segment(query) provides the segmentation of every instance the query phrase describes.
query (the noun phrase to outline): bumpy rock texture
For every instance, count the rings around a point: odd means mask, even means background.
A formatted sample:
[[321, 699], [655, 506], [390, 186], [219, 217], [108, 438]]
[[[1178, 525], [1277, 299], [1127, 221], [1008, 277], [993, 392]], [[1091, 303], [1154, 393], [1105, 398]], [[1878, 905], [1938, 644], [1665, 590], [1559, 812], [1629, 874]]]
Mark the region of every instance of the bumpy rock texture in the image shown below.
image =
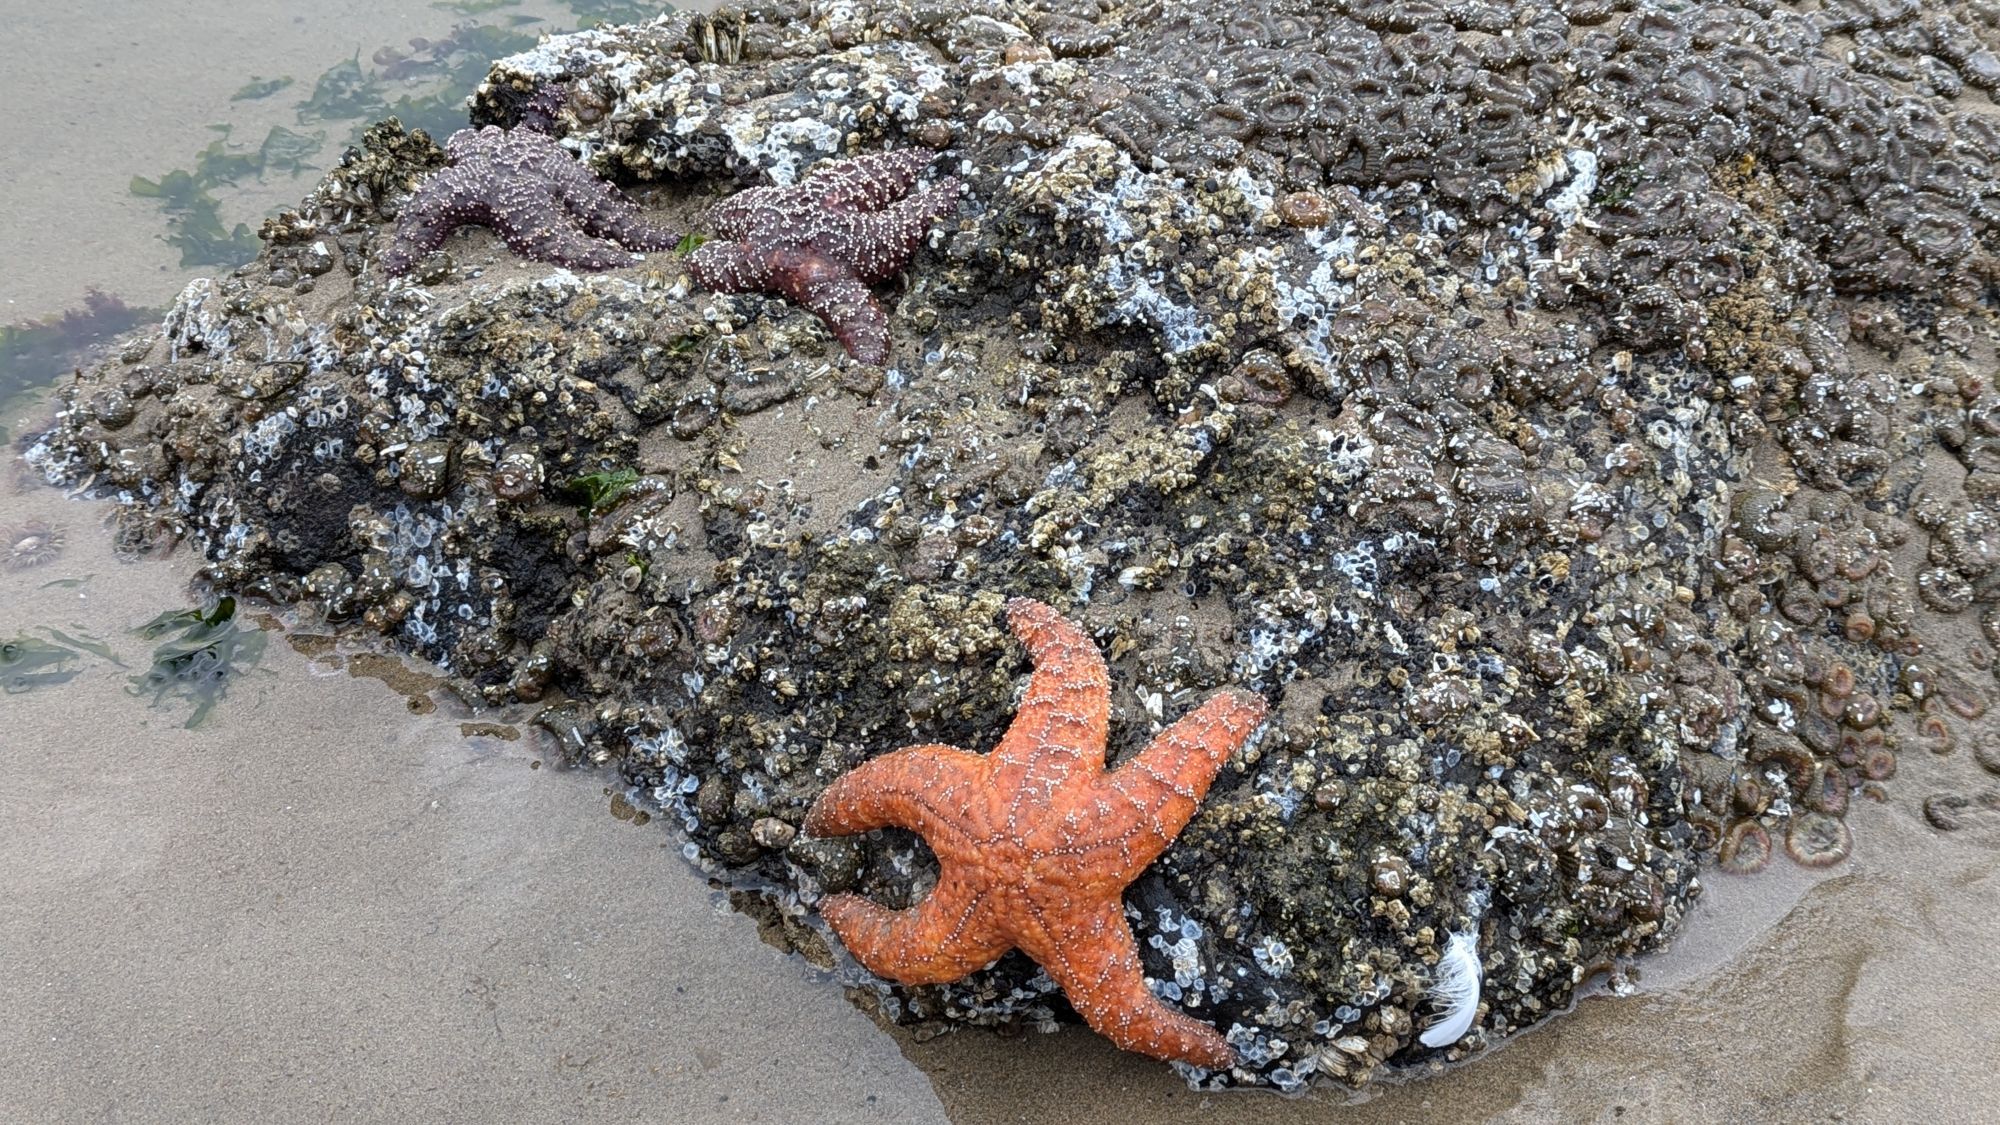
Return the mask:
[[[892, 328], [887, 371], [849, 365], [813, 315], [779, 299], [698, 292], [671, 258], [589, 279], [510, 262], [445, 271], [422, 287], [383, 278], [388, 219], [439, 156], [428, 140], [384, 125], [294, 213], [272, 221], [257, 265], [184, 292], [158, 333], [79, 381], [33, 457], [49, 474], [117, 490], [133, 541], [194, 536], [217, 582], [381, 631], [492, 700], [547, 700], [542, 720], [576, 758], [614, 764], [687, 829], [689, 857], [736, 881], [774, 935], [837, 967], [890, 1017], [925, 1029], [1068, 1018], [1048, 978], [1015, 954], [955, 985], [890, 988], [840, 958], [812, 909], [830, 891], [902, 907], [929, 890], [936, 867], [907, 834], [817, 841], [797, 826], [831, 777], [911, 742], [988, 746], [1006, 724], [1025, 662], [998, 616], [1006, 597], [1036, 596], [1085, 624], [1112, 661], [1114, 762], [1200, 698], [1234, 684], [1272, 701], [1266, 732], [1223, 771], [1193, 822], [1125, 898], [1154, 991], [1227, 1035], [1241, 1065], [1196, 1081], [1297, 1086], [1455, 1058], [1565, 1008], [1579, 984], [1675, 932], [1707, 855], [1746, 872], [1784, 851], [1809, 864], [1841, 859], [1850, 799], [1919, 800], [1885, 785], [1909, 745], [1949, 753], [1986, 702], [2000, 618], [2000, 397], [1992, 388], [2000, 183], [2000, 13], [1990, 1], [1713, 4], [1048, 0], [1040, 3], [783, 5], [570, 35], [494, 65], [473, 122], [505, 126], [557, 82], [559, 142], [608, 179], [645, 181], [678, 230], [742, 186], [794, 183], [821, 159], [924, 145], [968, 192], [884, 299]], [[1434, 966], [1452, 931], [1475, 932], [1486, 985], [1472, 1037], [1436, 1051], [1419, 1043]]]

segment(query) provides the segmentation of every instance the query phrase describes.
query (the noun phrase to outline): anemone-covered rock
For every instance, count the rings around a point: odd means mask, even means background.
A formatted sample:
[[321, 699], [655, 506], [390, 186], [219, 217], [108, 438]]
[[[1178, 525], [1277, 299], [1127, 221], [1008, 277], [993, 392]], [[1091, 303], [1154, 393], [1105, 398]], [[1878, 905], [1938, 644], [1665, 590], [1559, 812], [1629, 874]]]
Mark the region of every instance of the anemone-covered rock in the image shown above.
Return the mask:
[[[267, 237], [257, 265], [187, 289], [157, 333], [79, 380], [32, 456], [50, 475], [115, 489], [133, 536], [192, 535], [216, 582], [380, 632], [494, 702], [529, 701], [571, 757], [614, 765], [686, 831], [688, 856], [736, 883], [777, 933], [879, 994], [891, 1017], [928, 1028], [1063, 1019], [1051, 982], [1016, 955], [951, 986], [895, 988], [844, 962], [811, 908], [833, 890], [901, 906], [926, 893], [936, 867], [909, 835], [817, 841], [796, 828], [826, 782], [867, 757], [918, 741], [986, 748], [1005, 726], [1025, 664], [998, 619], [1008, 596], [1040, 597], [1086, 625], [1114, 665], [1114, 758], [1225, 685], [1263, 693], [1273, 718], [1126, 902], [1154, 989], [1227, 1034], [1243, 1065], [1197, 1081], [1297, 1086], [1453, 1058], [1565, 1009], [1579, 984], [1675, 933], [1709, 854], [1734, 871], [1843, 857], [1851, 799], [1886, 796], [1910, 727], [1934, 750], [1985, 708], [2000, 630], [2000, 399], [1994, 392], [1997, 29], [1990, 4], [1000, 2], [784, 4], [562, 36], [492, 66], [473, 123], [510, 126], [539, 94], [558, 142], [684, 230], [745, 185], [794, 183], [824, 159], [924, 145], [968, 191], [883, 302], [891, 323], [887, 370], [851, 364], [812, 313], [768, 297], [704, 293], [668, 258], [586, 279], [514, 259], [475, 232], [418, 285], [380, 270], [394, 214], [439, 153], [385, 124]], [[1484, 990], [1470, 1039], [1425, 1046], [1435, 968], [1453, 933], [1475, 934]]]

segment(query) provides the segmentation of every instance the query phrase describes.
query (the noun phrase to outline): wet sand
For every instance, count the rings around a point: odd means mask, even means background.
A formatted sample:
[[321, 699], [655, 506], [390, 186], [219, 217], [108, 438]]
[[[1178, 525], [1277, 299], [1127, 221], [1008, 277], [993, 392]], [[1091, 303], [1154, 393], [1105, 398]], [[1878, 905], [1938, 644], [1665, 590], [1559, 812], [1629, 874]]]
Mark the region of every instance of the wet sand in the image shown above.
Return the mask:
[[[1966, 755], [1906, 754], [1889, 803], [1855, 812], [1856, 858], [1821, 878], [1780, 865], [1750, 880], [1719, 877], [1675, 950], [1642, 966], [1639, 996], [1602, 997], [1469, 1065], [1347, 1105], [1334, 1090], [1293, 1101], [1262, 1093], [1196, 1094], [1163, 1066], [1115, 1052], [1083, 1030], [1008, 1039], [968, 1033], [922, 1043], [879, 1030], [798, 960], [770, 951], [682, 860], [669, 828], [614, 818], [607, 776], [547, 769], [532, 737], [465, 736], [450, 709], [413, 715], [405, 695], [272, 640], [259, 671], [198, 731], [126, 692], [126, 671], [99, 660], [70, 683], [0, 698], [0, 840], [0, 1013], [0, 1121], [169, 1120], [482, 1120], [1102, 1122], [1677, 1121], [1985, 1121], [2000, 1097], [1990, 1046], [2000, 1039], [2000, 816], [1941, 835], [1917, 811], [1928, 792], [1989, 782]], [[60, 310], [96, 283], [137, 304], [164, 304], [185, 281], [153, 203], [126, 195], [127, 180], [182, 165], [227, 114], [243, 140], [266, 127], [227, 97], [253, 74], [313, 76], [353, 52], [448, 28], [452, 16], [380, 0], [272, 6], [277, 17], [210, 0], [160, 10], [97, 2], [65, 14], [7, 0], [0, 13], [19, 34], [6, 77], [0, 257], [20, 265], [0, 276], [0, 322]], [[0, 471], [0, 528], [39, 518], [68, 526], [68, 549], [48, 567], [0, 574], [0, 638], [47, 624], [104, 638], [130, 664], [147, 650], [125, 630], [185, 600], [189, 560], [125, 564], [110, 558], [98, 506], [11, 487]], [[296, 199], [309, 181], [274, 175], [251, 208]], [[290, 102], [280, 97], [262, 111], [286, 125]]]
[[[153, 707], [127, 690], [129, 671], [94, 657], [73, 681], [0, 697], [0, 838], [9, 842], [0, 895], [0, 1121], [748, 1121], [929, 1122], [945, 1120], [928, 1082], [839, 992], [758, 941], [753, 923], [721, 905], [661, 826], [614, 819], [603, 776], [546, 769], [534, 739], [463, 735], [448, 707], [422, 716], [386, 684], [310, 660], [274, 636], [261, 662], [195, 731], [184, 729], [187, 704]], [[69, 525], [69, 546], [54, 564], [0, 576], [0, 639], [45, 625], [102, 640], [136, 670], [151, 647], [126, 629], [184, 605], [190, 562], [120, 564], [93, 518], [105, 509], [43, 490], [0, 500], [0, 526], [35, 517]], [[46, 583], [89, 576], [75, 590]]]

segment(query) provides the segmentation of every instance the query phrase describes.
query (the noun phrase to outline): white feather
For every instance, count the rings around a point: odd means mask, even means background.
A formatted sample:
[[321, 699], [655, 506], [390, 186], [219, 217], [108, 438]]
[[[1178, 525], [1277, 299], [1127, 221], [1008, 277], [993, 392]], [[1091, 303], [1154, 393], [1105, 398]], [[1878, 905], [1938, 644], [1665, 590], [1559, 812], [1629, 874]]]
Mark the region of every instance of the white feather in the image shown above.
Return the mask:
[[1452, 933], [1436, 968], [1429, 998], [1440, 1013], [1419, 1038], [1426, 1047], [1439, 1048], [1457, 1042], [1470, 1030], [1478, 1009], [1481, 990], [1481, 967], [1477, 954], [1477, 931]]

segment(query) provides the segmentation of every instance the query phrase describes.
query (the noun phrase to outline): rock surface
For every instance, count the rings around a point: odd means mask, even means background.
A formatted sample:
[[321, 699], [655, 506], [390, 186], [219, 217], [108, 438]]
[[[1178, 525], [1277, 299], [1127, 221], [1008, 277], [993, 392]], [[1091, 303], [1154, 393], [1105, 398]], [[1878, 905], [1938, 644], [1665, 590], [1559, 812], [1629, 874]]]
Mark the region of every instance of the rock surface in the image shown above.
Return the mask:
[[[866, 758], [918, 741], [986, 749], [1005, 726], [1026, 661], [1000, 625], [1008, 596], [1040, 597], [1087, 626], [1114, 665], [1113, 760], [1219, 688], [1263, 693], [1273, 718], [1126, 902], [1155, 992], [1225, 1032], [1243, 1065], [1193, 1081], [1298, 1086], [1456, 1058], [1565, 1008], [1579, 985], [1674, 933], [1707, 855], [1746, 872], [1781, 850], [1815, 865], [1843, 858], [1849, 800], [1881, 795], [1907, 746], [1951, 753], [1962, 722], [1984, 711], [2000, 624], [2000, 397], [1993, 392], [2000, 15], [1991, 3], [1150, 3], [787, 4], [564, 36], [494, 65], [472, 119], [507, 127], [545, 86], [563, 85], [559, 142], [679, 230], [744, 185], [793, 183], [821, 159], [922, 144], [968, 191], [891, 294], [888, 371], [850, 364], [813, 315], [777, 299], [698, 292], [672, 258], [588, 279], [513, 259], [476, 232], [416, 284], [384, 276], [390, 220], [441, 156], [428, 139], [383, 125], [295, 211], [270, 222], [259, 263], [186, 290], [160, 328], [78, 382], [30, 457], [53, 478], [93, 482], [124, 499], [129, 542], [193, 537], [215, 583], [381, 632], [490, 700], [547, 700], [542, 720], [576, 759], [613, 765], [686, 828], [688, 856], [733, 882], [773, 935], [840, 971], [890, 1018], [918, 1025], [1044, 1023], [1067, 1016], [1050, 980], [1013, 955], [957, 984], [904, 990], [867, 978], [827, 941], [812, 905], [837, 890], [900, 906], [927, 891], [936, 868], [908, 835], [817, 841], [795, 828], [828, 780]], [[1476, 933], [1485, 986], [1472, 1037], [1437, 1050], [1420, 1043], [1436, 963], [1452, 932]]]

